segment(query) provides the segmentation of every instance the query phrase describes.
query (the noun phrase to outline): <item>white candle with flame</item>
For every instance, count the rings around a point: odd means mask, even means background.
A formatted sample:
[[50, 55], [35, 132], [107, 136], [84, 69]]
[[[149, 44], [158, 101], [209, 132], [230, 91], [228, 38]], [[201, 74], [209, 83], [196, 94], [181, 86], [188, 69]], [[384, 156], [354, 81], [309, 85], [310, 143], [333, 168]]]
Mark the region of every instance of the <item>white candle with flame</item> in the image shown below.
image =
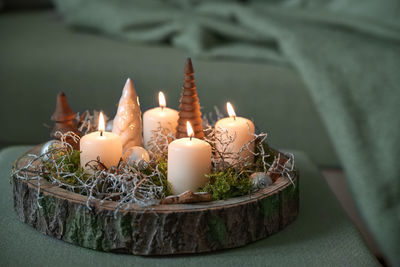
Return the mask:
[[81, 155], [80, 153], [81, 166], [85, 167], [89, 171], [90, 167], [85, 165], [89, 162], [95, 160], [99, 158], [102, 163], [108, 168], [118, 165], [119, 161], [122, 156], [122, 143], [121, 138], [119, 135], [109, 132], [105, 132], [105, 127], [104, 116], [100, 112], [99, 119], [98, 131], [91, 133], [86, 135], [81, 138], [80, 143]]
[[173, 194], [179, 194], [189, 190], [195, 192], [207, 183], [208, 179], [205, 175], [211, 172], [211, 147], [207, 142], [193, 137], [194, 133], [192, 128], [189, 122], [187, 122], [188, 137], [175, 140], [168, 145], [168, 180], [171, 185]]
[[170, 133], [175, 136], [179, 116], [178, 111], [166, 107], [166, 102], [164, 94], [161, 92], [159, 92], [159, 107], [154, 108], [147, 111], [143, 114], [143, 133], [144, 145], [147, 149], [149, 142], [154, 135], [155, 131], [162, 130], [166, 134]]
[[[218, 120], [215, 126], [216, 132], [215, 136], [218, 141], [216, 141], [216, 149], [219, 151], [223, 151], [225, 156], [224, 160], [228, 163], [233, 164], [237, 163], [236, 160], [239, 156], [247, 161], [245, 162], [252, 163], [254, 160], [254, 142], [250, 142], [254, 139], [255, 128], [253, 122], [245, 118], [237, 117], [233, 108], [231, 104], [227, 101], [227, 109], [229, 117]], [[246, 148], [245, 145], [249, 145]]]

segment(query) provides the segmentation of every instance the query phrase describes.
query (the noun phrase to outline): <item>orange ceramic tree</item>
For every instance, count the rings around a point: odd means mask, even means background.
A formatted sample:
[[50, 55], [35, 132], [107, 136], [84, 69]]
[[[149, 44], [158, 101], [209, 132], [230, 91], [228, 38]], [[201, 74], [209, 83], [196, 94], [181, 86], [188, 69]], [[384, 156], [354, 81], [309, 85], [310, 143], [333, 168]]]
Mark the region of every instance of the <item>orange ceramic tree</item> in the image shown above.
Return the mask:
[[[56, 135], [57, 132], [65, 133], [72, 132], [80, 136], [80, 133], [76, 126], [75, 119], [76, 115], [75, 114], [70, 107], [67, 101], [66, 95], [61, 91], [57, 96], [57, 101], [55, 110], [52, 116], [51, 115], [51, 119], [54, 123], [54, 126], [51, 132], [51, 138], [59, 139], [61, 137]], [[74, 142], [71, 138], [67, 138], [68, 143], [70, 143], [73, 147], [77, 149], [79, 148], [79, 144]]]

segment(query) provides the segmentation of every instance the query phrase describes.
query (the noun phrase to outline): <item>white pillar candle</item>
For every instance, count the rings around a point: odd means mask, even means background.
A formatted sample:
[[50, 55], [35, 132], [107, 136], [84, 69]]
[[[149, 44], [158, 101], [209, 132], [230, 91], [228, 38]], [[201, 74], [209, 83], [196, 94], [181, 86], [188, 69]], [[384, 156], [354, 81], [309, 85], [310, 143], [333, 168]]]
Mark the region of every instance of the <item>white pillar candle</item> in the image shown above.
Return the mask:
[[207, 183], [208, 179], [205, 175], [211, 172], [211, 146], [206, 142], [197, 138], [193, 138], [194, 134], [191, 126], [189, 122], [187, 122], [188, 134], [189, 137], [175, 140], [168, 145], [168, 180], [171, 185], [173, 194], [179, 194], [189, 190], [195, 192]]
[[154, 131], [161, 129], [166, 133], [170, 133], [175, 135], [179, 117], [178, 111], [166, 107], [165, 95], [161, 92], [159, 92], [159, 107], [151, 109], [147, 111], [143, 115], [143, 133], [144, 145], [147, 149], [149, 146], [149, 142], [154, 135]]
[[104, 119], [103, 115], [104, 114], [100, 113], [99, 120], [99, 131], [94, 132], [86, 135], [81, 138], [80, 143], [81, 155], [80, 153], [81, 166], [90, 171], [90, 167], [84, 167], [89, 161], [95, 160], [99, 157], [101, 162], [108, 168], [112, 166], [117, 166], [122, 156], [122, 141], [120, 136], [116, 134], [109, 132], [105, 132]]
[[[222, 142], [216, 141], [216, 149], [219, 151], [224, 151], [228, 157], [223, 159], [228, 163], [233, 164], [237, 163], [238, 156], [246, 160], [246, 162], [251, 163], [254, 161], [254, 142], [250, 142], [254, 139], [255, 128], [253, 122], [245, 118], [237, 117], [231, 104], [228, 101], [227, 106], [229, 117], [218, 120], [215, 126], [216, 132], [216, 139]], [[248, 149], [245, 148], [238, 154], [241, 148], [247, 144], [249, 144]], [[233, 141], [230, 143], [229, 143], [231, 139]]]

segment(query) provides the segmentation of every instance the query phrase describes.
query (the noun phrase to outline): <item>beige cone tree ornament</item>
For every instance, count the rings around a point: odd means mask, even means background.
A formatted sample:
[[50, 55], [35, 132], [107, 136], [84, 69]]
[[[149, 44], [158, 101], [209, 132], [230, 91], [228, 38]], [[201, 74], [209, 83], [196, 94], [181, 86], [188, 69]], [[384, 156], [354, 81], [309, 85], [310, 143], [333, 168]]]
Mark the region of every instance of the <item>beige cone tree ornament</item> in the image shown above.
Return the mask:
[[198, 96], [197, 95], [196, 86], [194, 80], [194, 70], [192, 64], [191, 58], [188, 58], [185, 65], [184, 72], [184, 83], [182, 87], [182, 90], [179, 108], [179, 116], [176, 137], [179, 138], [187, 137], [187, 121], [189, 121], [195, 133], [195, 137], [200, 139], [204, 138], [201, 114]]
[[142, 126], [141, 113], [139, 101], [131, 79], [128, 78], [125, 85], [123, 89], [122, 95], [119, 102], [117, 113], [114, 119], [113, 124], [113, 128], [112, 132], [118, 134], [121, 138], [124, 151], [129, 148], [135, 146], [142, 146], [143, 142], [142, 135]]

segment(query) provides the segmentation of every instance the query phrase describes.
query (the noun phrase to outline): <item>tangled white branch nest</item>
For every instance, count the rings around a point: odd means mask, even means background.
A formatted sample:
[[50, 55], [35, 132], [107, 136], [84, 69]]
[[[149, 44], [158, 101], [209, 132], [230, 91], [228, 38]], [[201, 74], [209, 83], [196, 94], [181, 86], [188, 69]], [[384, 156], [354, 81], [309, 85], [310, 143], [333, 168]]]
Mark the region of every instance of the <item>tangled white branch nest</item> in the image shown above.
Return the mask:
[[[57, 133], [60, 137], [61, 143], [53, 147], [41, 155], [28, 154], [29, 162], [23, 167], [13, 171], [12, 175], [18, 179], [31, 180], [37, 180], [38, 186], [37, 193], [39, 201], [41, 179], [45, 179], [52, 184], [70, 191], [87, 196], [86, 206], [90, 211], [92, 200], [98, 200], [102, 203], [107, 200], [117, 201], [116, 215], [119, 209], [127, 209], [132, 205], [149, 206], [158, 204], [166, 195], [168, 185], [166, 181], [166, 162], [168, 150], [168, 144], [176, 138], [169, 132], [165, 131], [160, 127], [154, 134], [149, 143], [151, 159], [146, 166], [132, 166], [121, 160], [117, 167], [105, 168], [99, 158], [89, 163], [92, 171], [86, 171], [75, 162], [80, 156], [66, 140], [78, 142], [80, 137], [70, 132], [66, 134]], [[287, 178], [293, 183], [294, 165], [294, 155], [278, 153], [273, 155], [266, 144], [267, 133], [252, 134], [254, 138], [243, 146], [238, 153], [229, 153], [227, 147], [234, 141], [235, 137], [230, 137], [225, 133], [215, 134], [214, 123], [211, 116], [203, 118], [205, 139], [213, 148], [212, 161], [212, 172], [222, 171], [234, 168], [238, 173], [249, 172], [262, 172]], [[80, 132], [88, 133], [95, 130], [98, 122], [86, 111], [82, 116], [77, 117]], [[247, 157], [242, 157], [240, 152], [246, 150], [257, 159], [254, 163], [249, 162]], [[160, 162], [164, 163], [164, 171], [160, 166]], [[215, 148], [218, 142], [221, 149]], [[220, 113], [216, 109], [217, 119]], [[251, 145], [255, 147], [254, 151], [250, 149]]]
[[[91, 211], [91, 201], [97, 199], [103, 202], [106, 200], [114, 200], [118, 203], [116, 211], [127, 208], [132, 204], [136, 204], [142, 206], [149, 206], [158, 204], [161, 199], [165, 197], [163, 191], [164, 187], [165, 175], [159, 170], [159, 166], [153, 162], [149, 162], [145, 174], [139, 167], [128, 165], [122, 160], [117, 167], [106, 169], [101, 167], [102, 165], [100, 161], [96, 160], [89, 163], [92, 171], [88, 172], [81, 168], [77, 169], [73, 162], [73, 158], [79, 157], [79, 155], [66, 140], [70, 138], [79, 143], [79, 137], [71, 132], [64, 134], [58, 133], [61, 137], [61, 144], [54, 146], [46, 152], [40, 155], [30, 154], [26, 156], [30, 158], [25, 166], [17, 170], [13, 171], [12, 175], [17, 178], [27, 180], [37, 180], [38, 184], [38, 201], [40, 198], [40, 190], [41, 180], [45, 179], [52, 184], [70, 191], [87, 196], [87, 208]], [[159, 186], [154, 183], [158, 181]], [[37, 205], [41, 206], [39, 200]], [[71, 172], [71, 168], [76, 170]]]

